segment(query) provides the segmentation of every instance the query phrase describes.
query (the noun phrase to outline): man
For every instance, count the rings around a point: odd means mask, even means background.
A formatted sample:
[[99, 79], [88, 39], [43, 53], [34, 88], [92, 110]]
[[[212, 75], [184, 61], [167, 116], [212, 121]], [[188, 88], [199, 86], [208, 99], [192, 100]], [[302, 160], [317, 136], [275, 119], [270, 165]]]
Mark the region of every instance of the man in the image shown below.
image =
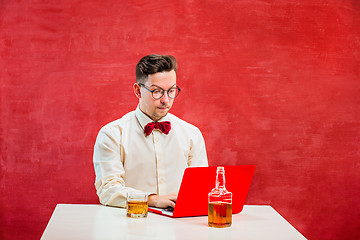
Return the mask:
[[95, 186], [101, 203], [106, 205], [126, 207], [126, 196], [128, 192], [145, 192], [149, 194], [149, 205], [162, 208], [174, 207], [184, 170], [188, 167], [203, 166], [208, 166], [204, 139], [199, 129], [173, 115], [168, 113], [180, 91], [177, 85], [177, 60], [172, 56], [154, 54], [143, 57], [136, 66], [136, 82], [133, 86], [134, 93], [140, 101], [136, 110], [128, 113], [121, 118], [104, 126], [99, 133], [94, 148], [94, 155], [93, 159], [96, 176]]

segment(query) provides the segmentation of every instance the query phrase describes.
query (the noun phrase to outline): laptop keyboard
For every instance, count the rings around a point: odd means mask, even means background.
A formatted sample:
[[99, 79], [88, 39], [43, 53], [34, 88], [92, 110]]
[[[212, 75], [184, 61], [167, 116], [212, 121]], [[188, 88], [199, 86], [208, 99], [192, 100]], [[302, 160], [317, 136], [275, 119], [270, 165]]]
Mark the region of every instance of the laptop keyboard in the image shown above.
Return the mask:
[[174, 210], [174, 208], [172, 207], [167, 207], [165, 210], [169, 212], [173, 212]]

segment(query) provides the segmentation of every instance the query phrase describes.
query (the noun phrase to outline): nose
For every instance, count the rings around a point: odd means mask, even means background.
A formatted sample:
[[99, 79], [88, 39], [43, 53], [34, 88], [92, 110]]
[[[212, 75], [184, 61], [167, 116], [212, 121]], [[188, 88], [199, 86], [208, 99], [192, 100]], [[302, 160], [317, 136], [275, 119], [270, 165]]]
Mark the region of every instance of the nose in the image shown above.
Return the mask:
[[170, 99], [167, 92], [164, 92], [164, 95], [160, 98], [160, 102], [163, 104], [168, 105], [168, 104], [170, 100]]

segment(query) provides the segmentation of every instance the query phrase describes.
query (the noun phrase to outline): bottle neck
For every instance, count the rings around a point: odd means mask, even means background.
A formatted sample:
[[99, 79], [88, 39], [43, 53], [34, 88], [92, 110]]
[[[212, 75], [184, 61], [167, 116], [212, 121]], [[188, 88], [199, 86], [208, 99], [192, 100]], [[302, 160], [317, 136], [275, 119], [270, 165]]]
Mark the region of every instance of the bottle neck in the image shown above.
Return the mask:
[[223, 168], [221, 169], [217, 169], [216, 184], [216, 188], [220, 188], [225, 189], [225, 172]]

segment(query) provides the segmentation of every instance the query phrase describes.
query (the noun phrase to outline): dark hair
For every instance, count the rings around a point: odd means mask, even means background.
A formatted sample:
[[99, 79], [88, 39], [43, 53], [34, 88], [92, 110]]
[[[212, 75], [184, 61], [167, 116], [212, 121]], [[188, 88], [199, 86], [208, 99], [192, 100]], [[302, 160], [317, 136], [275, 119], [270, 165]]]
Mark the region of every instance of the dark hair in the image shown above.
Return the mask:
[[147, 79], [148, 75], [153, 74], [160, 72], [169, 72], [173, 70], [177, 73], [177, 63], [176, 58], [170, 55], [164, 55], [153, 54], [145, 56], [141, 59], [140, 60], [136, 66], [136, 82], [139, 83], [144, 83]]

